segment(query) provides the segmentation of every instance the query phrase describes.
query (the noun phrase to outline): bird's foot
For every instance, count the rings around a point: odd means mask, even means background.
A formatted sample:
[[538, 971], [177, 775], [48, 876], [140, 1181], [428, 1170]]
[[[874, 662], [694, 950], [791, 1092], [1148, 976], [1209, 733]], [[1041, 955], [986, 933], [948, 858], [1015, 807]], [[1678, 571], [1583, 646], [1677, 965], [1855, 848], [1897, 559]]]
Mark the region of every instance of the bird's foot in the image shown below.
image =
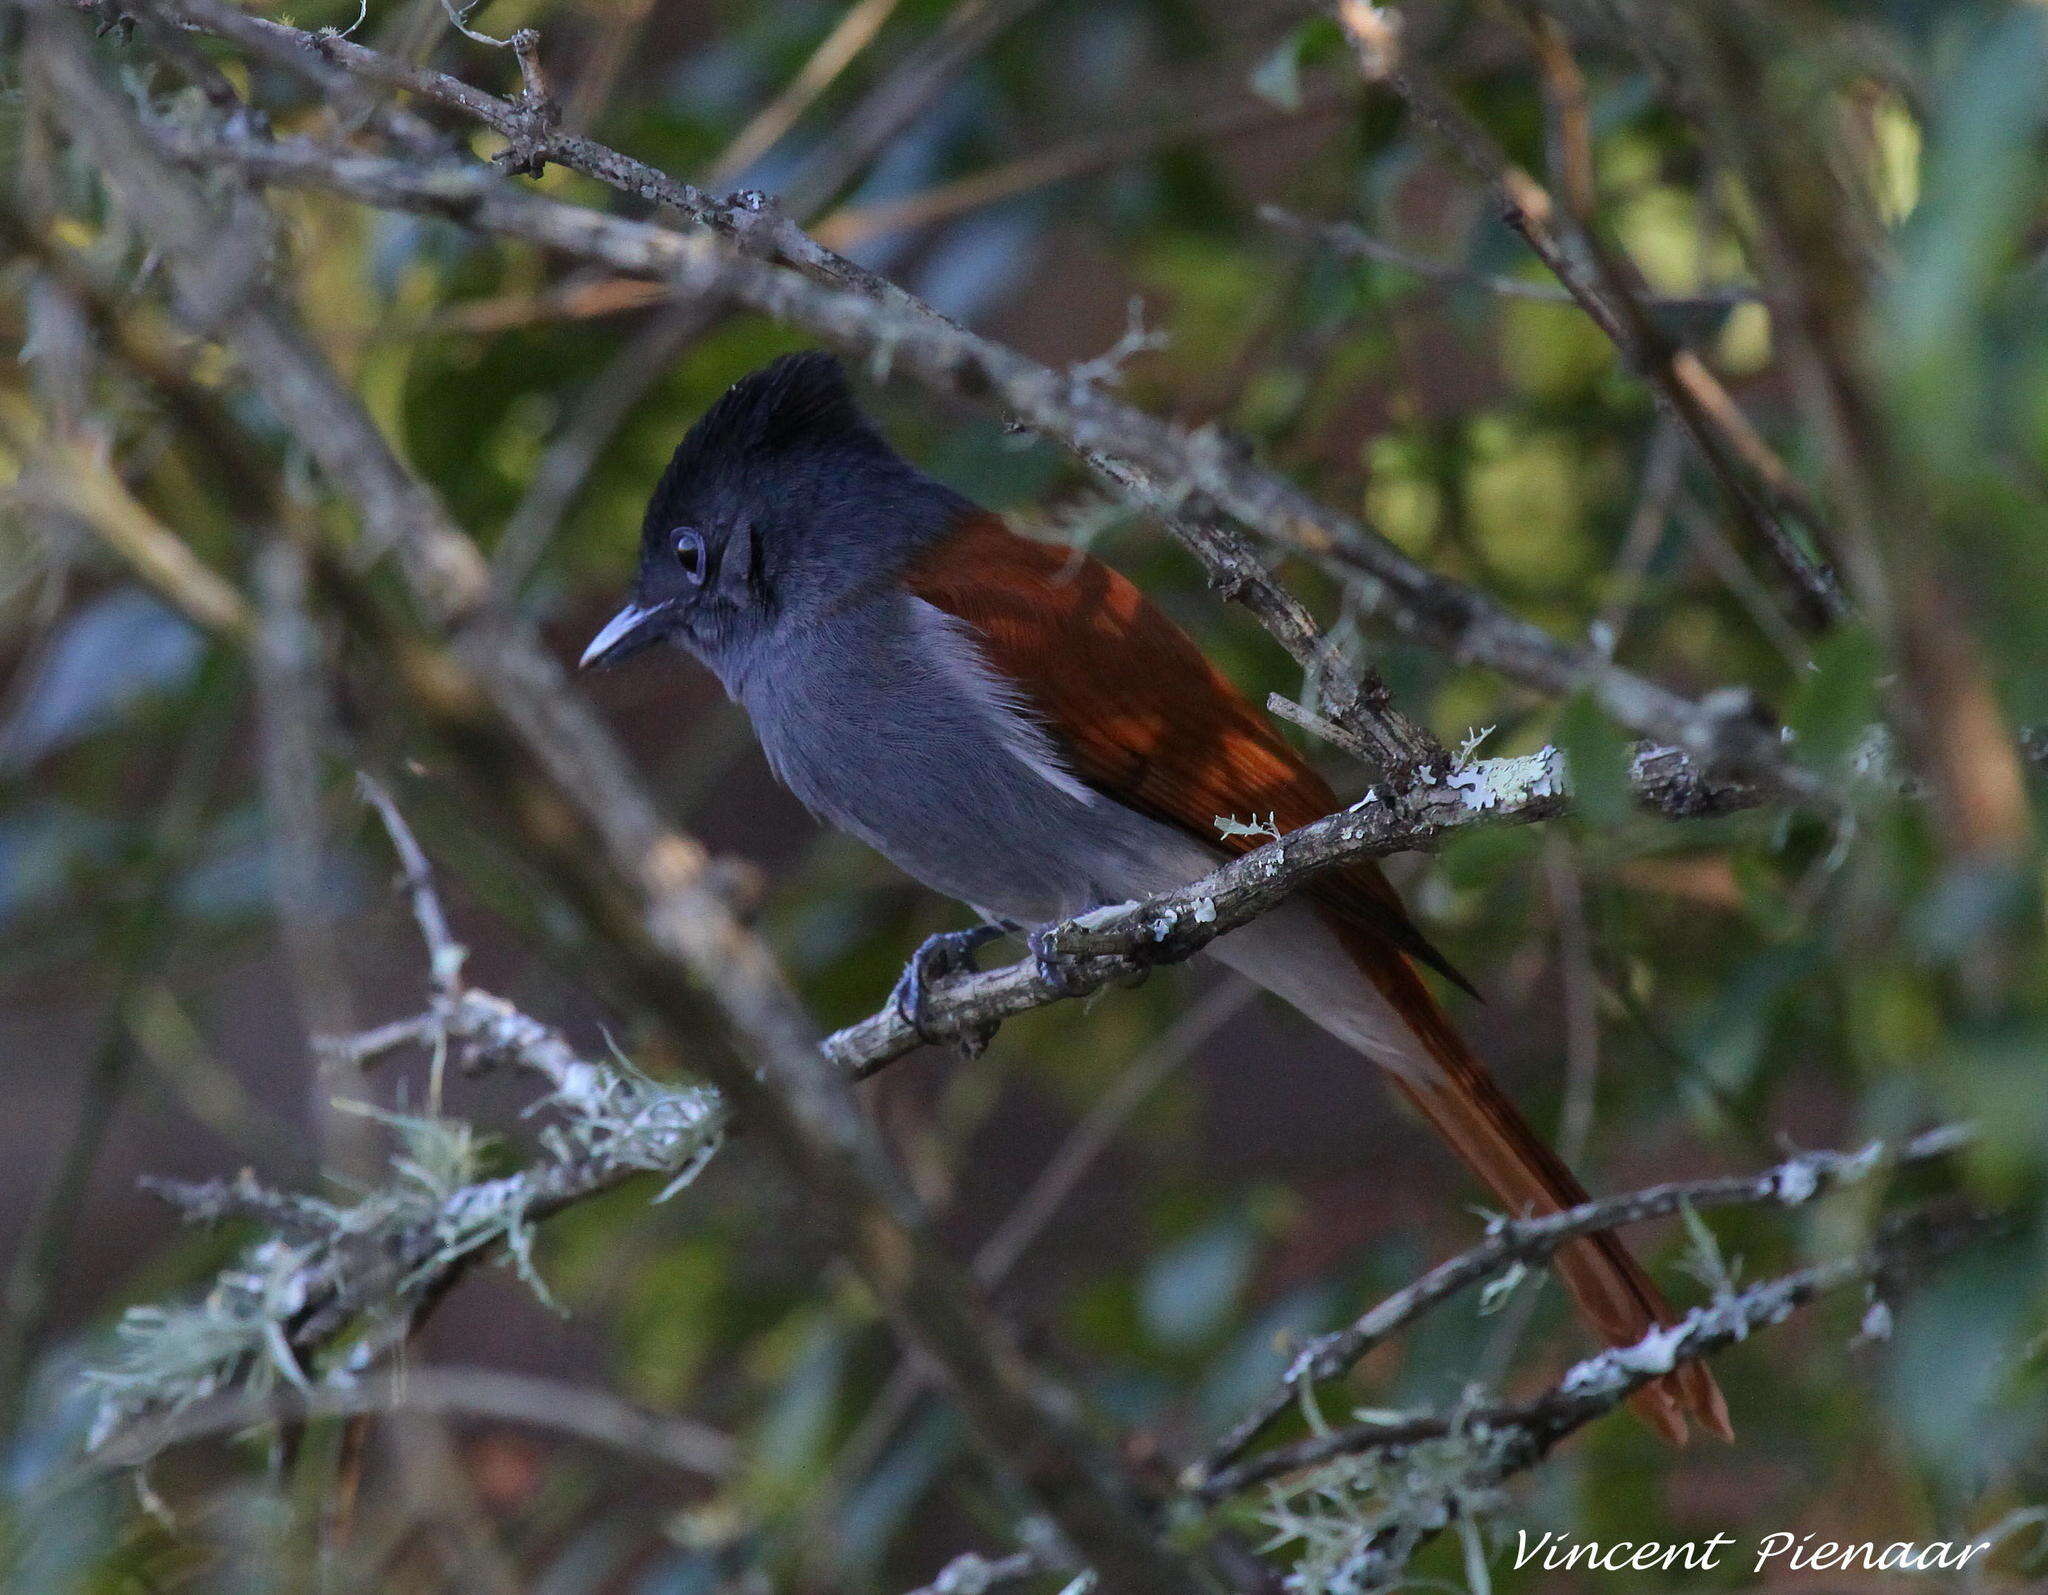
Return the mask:
[[1096, 985], [1083, 972], [1089, 959], [1062, 951], [1052, 945], [1047, 927], [1030, 932], [1027, 943], [1038, 976], [1068, 998], [1086, 995]]
[[936, 1033], [929, 1017], [930, 983], [954, 974], [975, 971], [978, 950], [1004, 933], [998, 926], [983, 924], [964, 930], [937, 933], [925, 939], [911, 956], [890, 997], [895, 1010], [926, 1044], [952, 1041], [965, 1056], [972, 1058], [984, 1050], [995, 1029], [992, 1025], [962, 1029], [956, 1034]]

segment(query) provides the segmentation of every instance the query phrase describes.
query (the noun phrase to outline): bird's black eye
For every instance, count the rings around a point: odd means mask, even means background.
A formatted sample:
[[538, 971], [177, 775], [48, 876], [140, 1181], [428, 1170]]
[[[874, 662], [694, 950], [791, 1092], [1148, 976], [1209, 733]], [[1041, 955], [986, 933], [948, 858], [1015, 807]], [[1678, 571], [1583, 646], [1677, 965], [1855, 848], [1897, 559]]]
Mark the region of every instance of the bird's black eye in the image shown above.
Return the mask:
[[672, 550], [686, 577], [692, 585], [701, 585], [706, 575], [706, 547], [702, 535], [693, 528], [681, 527], [673, 530], [670, 535]]

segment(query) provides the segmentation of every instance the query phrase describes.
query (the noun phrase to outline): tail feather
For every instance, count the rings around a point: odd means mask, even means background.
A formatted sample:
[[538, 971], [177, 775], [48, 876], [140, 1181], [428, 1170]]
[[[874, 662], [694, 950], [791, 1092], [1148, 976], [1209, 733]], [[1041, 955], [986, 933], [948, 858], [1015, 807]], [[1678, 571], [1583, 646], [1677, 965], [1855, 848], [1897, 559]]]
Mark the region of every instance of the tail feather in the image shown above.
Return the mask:
[[[1339, 927], [1359, 964], [1401, 1016], [1438, 1068], [1433, 1075], [1391, 1073], [1394, 1081], [1440, 1135], [1515, 1216], [1541, 1216], [1583, 1203], [1588, 1194], [1554, 1151], [1535, 1134], [1480, 1061], [1471, 1052], [1409, 961], [1365, 945], [1346, 927]], [[1553, 1261], [1584, 1320], [1611, 1345], [1629, 1345], [1676, 1316], [1659, 1290], [1616, 1234], [1601, 1232], [1566, 1244]], [[1676, 1444], [1688, 1439], [1687, 1414], [1720, 1439], [1734, 1438], [1726, 1403], [1710, 1371], [1700, 1362], [1688, 1362], [1635, 1394], [1630, 1404], [1661, 1436]]]

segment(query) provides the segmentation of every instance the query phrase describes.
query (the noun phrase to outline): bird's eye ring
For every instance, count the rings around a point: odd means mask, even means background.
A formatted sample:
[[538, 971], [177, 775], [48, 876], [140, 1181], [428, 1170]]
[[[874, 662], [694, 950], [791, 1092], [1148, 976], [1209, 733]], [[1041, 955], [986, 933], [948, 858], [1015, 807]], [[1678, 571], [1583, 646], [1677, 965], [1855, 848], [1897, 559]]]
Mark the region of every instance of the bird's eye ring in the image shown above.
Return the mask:
[[686, 577], [692, 585], [701, 585], [706, 575], [706, 546], [702, 535], [693, 528], [680, 527], [673, 530], [670, 535], [672, 550]]

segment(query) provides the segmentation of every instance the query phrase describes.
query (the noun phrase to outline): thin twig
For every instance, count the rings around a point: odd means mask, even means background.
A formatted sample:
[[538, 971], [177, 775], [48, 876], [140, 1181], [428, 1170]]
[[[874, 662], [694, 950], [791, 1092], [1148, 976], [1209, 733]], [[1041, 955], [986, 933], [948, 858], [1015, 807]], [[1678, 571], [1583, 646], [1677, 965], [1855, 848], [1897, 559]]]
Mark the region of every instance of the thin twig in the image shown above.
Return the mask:
[[1003, 1557], [991, 1559], [972, 1552], [953, 1558], [930, 1583], [912, 1591], [909, 1595], [982, 1595], [1021, 1582], [1047, 1569], [1044, 1560], [1032, 1551], [1020, 1551]]
[[[1245, 1008], [1257, 989], [1226, 974], [1113, 1080], [1036, 1174], [1030, 1187], [1001, 1223], [976, 1249], [972, 1266], [977, 1277], [992, 1290], [1003, 1284], [1072, 1196], [1089, 1170], [1103, 1157], [1129, 1119], [1172, 1074], [1187, 1064], [1216, 1029]], [[931, 1384], [926, 1372], [914, 1362], [901, 1361], [827, 1468], [820, 1518], [854, 1481], [867, 1473]]]
[[854, 249], [893, 232], [925, 226], [975, 212], [1016, 197], [1111, 170], [1168, 148], [1208, 143], [1335, 113], [1345, 102], [1333, 89], [1319, 88], [1292, 108], [1259, 97], [1189, 111], [1185, 94], [1172, 97], [1182, 108], [1135, 127], [1125, 123], [1077, 136], [1044, 149], [904, 195], [839, 209], [823, 217], [812, 231], [821, 244], [835, 250]]
[[1610, 659], [1619, 653], [1649, 568], [1663, 542], [1673, 504], [1681, 485], [1685, 443], [1682, 431], [1668, 418], [1661, 418], [1652, 431], [1645, 452], [1639, 496], [1618, 549], [1610, 579], [1611, 585], [1593, 622], [1587, 628], [1592, 645]]
[[326, 1417], [385, 1414], [408, 1411], [532, 1426], [566, 1434], [687, 1474], [723, 1478], [734, 1466], [735, 1448], [729, 1437], [694, 1420], [646, 1411], [603, 1391], [495, 1369], [432, 1365], [301, 1393], [288, 1387], [260, 1396], [245, 1389], [206, 1401], [169, 1417], [134, 1427], [95, 1453], [86, 1467], [94, 1471], [138, 1465], [174, 1447], [255, 1427]]
[[1169, 1078], [1186, 1065], [1214, 1032], [1247, 1007], [1257, 989], [1242, 981], [1226, 978], [1209, 989], [1127, 1068], [1123, 1068], [1041, 1168], [1023, 1197], [976, 1251], [973, 1264], [976, 1274], [992, 1287], [1004, 1281], [1069, 1200], [1089, 1170], [1100, 1160], [1132, 1115]]
[[[1390, 265], [1433, 283], [1474, 289], [1492, 296], [1574, 306], [1578, 300], [1562, 285], [1478, 271], [1458, 263], [1420, 254], [1372, 236], [1353, 224], [1342, 222], [1315, 222], [1277, 206], [1263, 204], [1258, 211], [1259, 220], [1291, 236], [1315, 242], [1334, 253]], [[1661, 312], [1688, 315], [1722, 310], [1757, 299], [1755, 289], [1732, 288], [1703, 294], [1655, 296], [1651, 302]]]
[[898, 6], [901, 0], [859, 0], [845, 11], [788, 84], [745, 125], [710, 168], [706, 180], [714, 185], [738, 179], [762, 156], [768, 153], [873, 40]]
[[970, 67], [976, 58], [1006, 29], [1027, 15], [1042, 0], [966, 0], [950, 9], [937, 32], [910, 51], [838, 121], [829, 138], [821, 140], [785, 185], [782, 202], [792, 216], [807, 218], [837, 198]]
[[506, 522], [492, 557], [493, 577], [502, 595], [516, 594], [534, 570], [584, 486], [592, 468], [637, 405], [669, 371], [675, 359], [706, 331], [719, 311], [717, 305], [667, 299], [646, 325], [631, 329], [612, 358], [582, 390], [569, 419], [543, 453], [516, 508]]
[[430, 863], [399, 808], [383, 785], [367, 772], [358, 771], [357, 782], [361, 797], [375, 810], [399, 859], [409, 903], [429, 956], [430, 986], [438, 996], [453, 1003], [464, 991], [460, 974], [468, 952], [454, 937], [432, 878]]
[[1576, 1364], [1548, 1394], [1528, 1403], [1345, 1425], [1269, 1452], [1204, 1478], [1195, 1489], [1202, 1498], [1215, 1500], [1340, 1456], [1368, 1453], [1396, 1454], [1426, 1442], [1463, 1434], [1473, 1438], [1484, 1459], [1462, 1486], [1466, 1490], [1496, 1482], [1537, 1462], [1563, 1438], [1612, 1409], [1680, 1363], [1716, 1352], [1780, 1321], [1824, 1292], [1894, 1274], [1904, 1266], [1942, 1256], [2003, 1226], [2002, 1221], [1977, 1212], [1948, 1217], [1922, 1211], [1892, 1225], [1866, 1251], [1831, 1259], [1757, 1284], [1690, 1311], [1632, 1345], [1607, 1349]]

